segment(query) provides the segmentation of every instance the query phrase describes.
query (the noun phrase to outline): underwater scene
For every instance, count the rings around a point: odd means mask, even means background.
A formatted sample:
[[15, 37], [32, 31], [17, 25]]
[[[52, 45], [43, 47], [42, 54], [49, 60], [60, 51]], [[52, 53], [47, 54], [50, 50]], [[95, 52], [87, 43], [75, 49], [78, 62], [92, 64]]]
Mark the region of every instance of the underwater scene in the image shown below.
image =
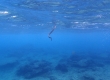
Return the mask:
[[0, 80], [110, 80], [110, 0], [0, 0]]

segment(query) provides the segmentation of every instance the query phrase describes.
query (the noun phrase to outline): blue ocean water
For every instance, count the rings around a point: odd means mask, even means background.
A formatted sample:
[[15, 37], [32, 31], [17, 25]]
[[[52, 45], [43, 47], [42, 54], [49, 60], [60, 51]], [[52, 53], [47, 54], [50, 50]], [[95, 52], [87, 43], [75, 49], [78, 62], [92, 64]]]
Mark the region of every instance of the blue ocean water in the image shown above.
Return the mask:
[[0, 0], [0, 80], [110, 80], [110, 15], [110, 1], [108, 0]]

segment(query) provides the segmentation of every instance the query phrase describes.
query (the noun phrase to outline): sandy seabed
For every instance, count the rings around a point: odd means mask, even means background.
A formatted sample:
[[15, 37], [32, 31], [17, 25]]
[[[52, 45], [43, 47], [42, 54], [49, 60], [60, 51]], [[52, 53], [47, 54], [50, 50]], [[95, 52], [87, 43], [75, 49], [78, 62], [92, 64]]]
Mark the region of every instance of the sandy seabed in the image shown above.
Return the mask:
[[[110, 65], [99, 61], [97, 63], [97, 61], [91, 65], [91, 61], [89, 65], [89, 63], [86, 63], [91, 59], [87, 58], [82, 58], [78, 60], [70, 62], [71, 60], [70, 56], [60, 54], [52, 55], [43, 53], [41, 54], [29, 54], [25, 56], [22, 55], [22, 57], [11, 56], [11, 57], [6, 55], [1, 57], [5, 57], [3, 58], [1, 58], [0, 72], [0, 76], [1, 80], [110, 80]], [[23, 66], [27, 66], [27, 68], [32, 68], [32, 71], [31, 69], [27, 69], [25, 70], [25, 67]], [[34, 71], [40, 71], [37, 73], [38, 75], [35, 74]], [[20, 74], [20, 73], [24, 72], [23, 73], [24, 74]], [[26, 70], [27, 70], [27, 73], [25, 73]], [[41, 64], [43, 65], [45, 66], [41, 66]], [[33, 64], [35, 66], [32, 66]], [[50, 65], [52, 66], [47, 66]], [[43, 67], [43, 70], [41, 70], [42, 69]], [[45, 71], [43, 72], [44, 69]], [[73, 54], [72, 56], [74, 56]], [[31, 66], [29, 66], [30, 64]], [[72, 63], [74, 64], [71, 64]], [[39, 66], [41, 67], [38, 67]], [[36, 69], [38, 70], [35, 70]], [[19, 75], [18, 73], [19, 72]], [[32, 74], [34, 75], [31, 75]]]

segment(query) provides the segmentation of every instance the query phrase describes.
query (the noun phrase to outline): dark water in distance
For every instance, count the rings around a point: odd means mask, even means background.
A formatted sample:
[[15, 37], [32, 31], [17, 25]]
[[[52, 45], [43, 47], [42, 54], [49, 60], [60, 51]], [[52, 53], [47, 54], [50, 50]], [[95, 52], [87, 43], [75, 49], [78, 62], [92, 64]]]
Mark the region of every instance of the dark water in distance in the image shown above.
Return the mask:
[[[109, 21], [110, 17], [110, 9], [109, 11], [110, 5], [110, 1], [108, 0], [53, 0], [1, 0], [0, 3], [0, 78], [3, 80], [109, 80], [110, 78], [110, 23]], [[52, 37], [52, 42], [48, 37], [48, 33], [52, 30], [55, 25], [57, 27], [56, 28], [52, 34], [49, 35]]]

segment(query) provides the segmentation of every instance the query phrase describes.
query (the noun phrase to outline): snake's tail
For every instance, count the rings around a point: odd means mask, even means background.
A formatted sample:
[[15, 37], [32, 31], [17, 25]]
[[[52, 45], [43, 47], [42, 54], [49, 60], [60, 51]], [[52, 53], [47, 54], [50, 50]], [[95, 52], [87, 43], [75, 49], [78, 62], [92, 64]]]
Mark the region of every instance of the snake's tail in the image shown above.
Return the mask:
[[52, 42], [52, 37], [49, 37], [51, 40]]

